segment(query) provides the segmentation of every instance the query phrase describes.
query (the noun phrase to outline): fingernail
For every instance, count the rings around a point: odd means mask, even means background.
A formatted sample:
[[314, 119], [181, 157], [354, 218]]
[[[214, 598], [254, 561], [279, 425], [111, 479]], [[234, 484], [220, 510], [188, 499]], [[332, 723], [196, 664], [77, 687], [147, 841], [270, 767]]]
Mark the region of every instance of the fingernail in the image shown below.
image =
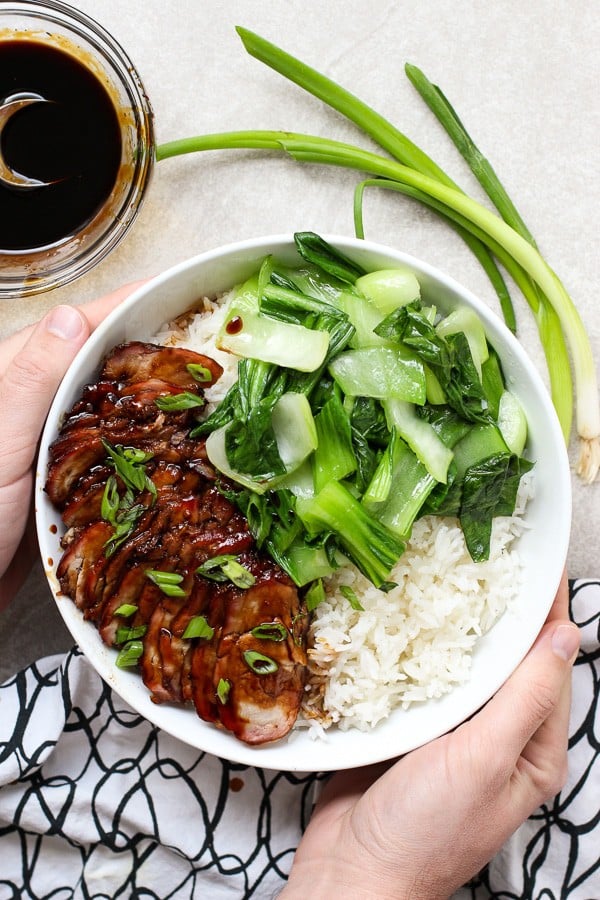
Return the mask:
[[46, 319], [46, 330], [52, 334], [64, 340], [72, 340], [78, 337], [82, 332], [84, 323], [82, 316], [76, 308], [66, 305], [59, 305], [51, 310]]
[[577, 653], [579, 646], [579, 635], [577, 627], [573, 624], [565, 624], [557, 626], [552, 636], [552, 647], [554, 654], [566, 661], [570, 661]]

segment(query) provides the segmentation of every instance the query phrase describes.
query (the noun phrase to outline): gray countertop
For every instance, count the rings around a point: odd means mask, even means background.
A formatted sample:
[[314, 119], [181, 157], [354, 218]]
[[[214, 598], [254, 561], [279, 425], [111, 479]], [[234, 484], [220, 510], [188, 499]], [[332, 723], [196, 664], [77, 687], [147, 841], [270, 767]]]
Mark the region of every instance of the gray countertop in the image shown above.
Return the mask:
[[[571, 292], [589, 333], [596, 357], [600, 359], [600, 279], [596, 243], [600, 228], [600, 178], [597, 171], [600, 110], [598, 101], [600, 28], [596, 6], [588, 0], [509, 0], [495, 5], [466, 0], [428, 0], [422, 3], [297, 0], [268, 4], [245, 0], [223, 4], [214, 0], [129, 0], [125, 7], [119, 0], [79, 0], [75, 6], [97, 19], [124, 46], [138, 68], [153, 104], [158, 142], [201, 133], [252, 128], [274, 128], [321, 134], [371, 147], [350, 123], [247, 55], [233, 27], [237, 24], [250, 28], [328, 74], [384, 114], [478, 199], [483, 195], [458, 154], [404, 75], [404, 62], [413, 62], [443, 88], [481, 149], [490, 158], [545, 255]], [[52, 304], [84, 302], [123, 283], [153, 275], [201, 251], [247, 237], [304, 230], [353, 235], [352, 198], [357, 175], [345, 170], [301, 165], [281, 155], [229, 151], [177, 158], [158, 163], [144, 209], [122, 244], [92, 272], [68, 287], [0, 307], [0, 337], [38, 319]], [[427, 211], [393, 192], [368, 193], [365, 205], [365, 236], [409, 252], [448, 272], [498, 310], [496, 298], [482, 271], [456, 234]], [[37, 656], [71, 646], [37, 566], [12, 608], [0, 617], [0, 675], [9, 673]], [[574, 510], [569, 569], [572, 576], [599, 575], [600, 485], [585, 486], [573, 475]], [[542, 353], [532, 317], [524, 302], [516, 297], [520, 337], [546, 379]]]

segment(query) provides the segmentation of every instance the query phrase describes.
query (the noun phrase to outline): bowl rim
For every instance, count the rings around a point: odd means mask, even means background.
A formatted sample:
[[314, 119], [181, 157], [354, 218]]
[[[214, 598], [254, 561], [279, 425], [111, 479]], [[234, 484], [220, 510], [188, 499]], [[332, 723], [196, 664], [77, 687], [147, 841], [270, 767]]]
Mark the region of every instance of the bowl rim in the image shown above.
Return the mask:
[[[147, 694], [140, 677], [108, 666], [108, 654], [94, 626], [84, 621], [73, 603], [60, 597], [56, 579], [43, 556], [48, 534], [47, 502], [43, 489], [48, 444], [74, 390], [76, 377], [86, 370], [85, 361], [101, 352], [108, 332], [131, 319], [131, 311], [142, 308], [145, 300], [170, 282], [220, 260], [252, 254], [257, 260], [271, 252], [293, 251], [293, 235], [283, 233], [233, 242], [202, 252], [171, 267], [139, 287], [105, 318], [79, 353], [56, 393], [41, 440], [36, 477], [36, 518], [43, 563], [54, 598], [69, 630], [99, 674], [122, 698], [153, 723], [192, 746], [238, 763], [288, 771], [331, 771], [383, 761], [409, 751], [461, 724], [492, 696], [526, 654], [540, 630], [550, 608], [564, 568], [569, 544], [571, 513], [571, 482], [569, 461], [560, 426], [544, 382], [523, 347], [493, 310], [455, 279], [423, 260], [380, 243], [323, 232], [321, 237], [343, 251], [367, 257], [385, 257], [391, 265], [407, 265], [454, 294], [478, 312], [492, 344], [499, 340], [502, 345], [501, 360], [510, 353], [511, 361], [522, 372], [539, 406], [539, 414], [546, 423], [551, 451], [556, 468], [552, 499], [541, 497], [553, 519], [552, 548], [540, 569], [545, 585], [544, 597], [537, 602], [534, 612], [520, 610], [526, 618], [527, 634], [514, 627], [504, 635], [510, 644], [504, 652], [511, 664], [503, 663], [484, 685], [473, 686], [473, 678], [464, 686], [456, 687], [440, 701], [427, 701], [413, 719], [418, 724], [419, 740], [415, 743], [405, 736], [390, 748], [385, 738], [396, 733], [389, 721], [408, 717], [415, 707], [404, 713], [398, 707], [385, 722], [379, 724], [368, 733], [337, 729], [333, 739], [311, 740], [303, 729], [297, 727], [286, 740], [253, 748], [196, 717], [193, 710], [170, 707], [168, 716], [163, 709], [147, 701], [125, 676], [135, 677]], [[196, 726], [199, 721], [201, 740], [191, 733], [184, 716], [192, 716]], [[490, 631], [491, 636], [508, 614], [508, 610]], [[465, 707], [455, 712], [463, 696], [467, 698]], [[487, 635], [479, 641], [480, 655], [487, 639]], [[456, 703], [447, 702], [454, 695]], [[452, 713], [443, 714], [448, 706]]]

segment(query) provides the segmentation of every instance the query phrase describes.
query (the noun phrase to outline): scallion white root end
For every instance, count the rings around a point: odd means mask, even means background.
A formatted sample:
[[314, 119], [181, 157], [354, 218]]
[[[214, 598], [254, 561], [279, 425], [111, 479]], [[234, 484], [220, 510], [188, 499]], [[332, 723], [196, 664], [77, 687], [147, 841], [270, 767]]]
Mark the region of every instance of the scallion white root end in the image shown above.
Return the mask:
[[576, 472], [579, 477], [588, 484], [594, 482], [600, 469], [600, 437], [586, 438], [581, 437], [579, 447], [579, 456], [576, 467]]

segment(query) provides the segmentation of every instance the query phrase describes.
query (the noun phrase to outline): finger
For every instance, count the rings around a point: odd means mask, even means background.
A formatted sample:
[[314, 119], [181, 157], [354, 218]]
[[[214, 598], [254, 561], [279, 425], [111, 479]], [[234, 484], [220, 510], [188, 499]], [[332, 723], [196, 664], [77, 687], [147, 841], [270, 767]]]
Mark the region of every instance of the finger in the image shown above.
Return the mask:
[[79, 307], [83, 311], [93, 331], [104, 320], [109, 313], [140, 287], [147, 282], [148, 278], [126, 284], [122, 286], [115, 291], [105, 296], [94, 300]]
[[0, 377], [0, 405], [3, 417], [2, 433], [0, 437], [0, 482], [4, 485], [16, 483], [32, 465], [40, 433], [52, 399], [67, 368], [89, 335], [90, 327], [87, 319], [77, 308], [69, 306], [57, 306], [50, 311], [32, 331], [22, 347], [9, 362], [4, 372]]
[[540, 726], [522, 751], [517, 774], [521, 779], [521, 792], [525, 801], [530, 797], [533, 808], [543, 801], [555, 795], [562, 787], [567, 774], [567, 757], [572, 680], [568, 678], [563, 684], [556, 707]]
[[342, 771], [333, 775], [324, 786], [317, 802], [316, 811], [326, 806], [331, 809], [333, 803], [338, 811], [351, 806], [362, 796], [368, 788], [392, 766], [394, 761], [392, 760], [383, 763], [379, 763], [354, 769]]
[[[148, 280], [139, 280], [123, 286], [111, 293], [82, 305], [75, 307], [83, 312], [88, 320], [91, 329], [94, 330], [112, 310]], [[31, 337], [37, 325], [29, 325], [5, 339], [0, 346], [0, 376], [5, 371], [11, 360], [17, 353], [21, 351]]]
[[563, 572], [559, 586], [551, 608], [546, 621], [569, 618], [569, 592], [567, 574], [566, 568]]
[[[546, 625], [531, 650], [513, 674], [477, 716], [463, 727], [471, 729], [475, 737], [479, 736], [483, 758], [496, 759], [496, 769], [489, 772], [501, 778], [505, 774], [508, 778], [519, 756], [534, 734], [559, 706], [564, 686], [570, 680], [571, 666], [576, 656], [579, 645], [579, 632], [576, 626], [567, 620], [557, 620]], [[498, 733], [503, 735], [501, 754], [495, 737]]]

